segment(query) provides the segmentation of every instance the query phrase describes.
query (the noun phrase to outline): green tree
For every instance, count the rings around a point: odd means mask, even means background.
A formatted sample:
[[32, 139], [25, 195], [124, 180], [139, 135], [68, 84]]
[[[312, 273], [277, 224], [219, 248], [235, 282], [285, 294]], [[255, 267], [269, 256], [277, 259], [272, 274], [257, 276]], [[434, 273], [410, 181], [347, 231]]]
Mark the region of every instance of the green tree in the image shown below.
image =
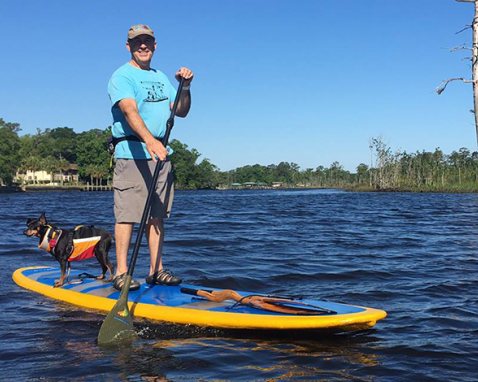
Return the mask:
[[49, 133], [50, 138], [53, 142], [53, 147], [50, 147], [50, 152], [55, 158], [59, 159], [63, 159], [70, 163], [76, 163], [76, 157], [77, 135], [71, 128], [67, 127], [57, 127], [57, 128], [50, 130]]
[[196, 188], [205, 188], [210, 189], [215, 188], [219, 185], [218, 168], [207, 159], [203, 159], [196, 167], [196, 173], [195, 180]]
[[368, 181], [370, 181], [369, 172], [369, 168], [366, 164], [362, 163], [358, 165], [356, 169], [357, 173], [358, 183], [361, 184], [365, 183]]
[[95, 129], [83, 132], [77, 135], [76, 151], [76, 155], [79, 172], [80, 177], [85, 180], [89, 180], [91, 184], [96, 183], [97, 185], [103, 183], [104, 180], [111, 178], [111, 169], [110, 164], [111, 158], [106, 147], [107, 138], [111, 135], [109, 128], [105, 130]]
[[20, 129], [19, 123], [8, 123], [0, 118], [0, 184], [11, 185], [20, 160], [19, 150], [20, 152], [20, 140], [17, 133]]
[[196, 184], [194, 179], [196, 175], [196, 162], [201, 154], [195, 149], [189, 150], [187, 145], [177, 140], [172, 140], [170, 145], [174, 152], [171, 156], [171, 160], [174, 167], [175, 179], [178, 188], [195, 188]]
[[[39, 171], [43, 169], [44, 163], [42, 159], [38, 156], [32, 155], [28, 155], [30, 156], [22, 156], [22, 158], [18, 169], [19, 171], [20, 172], [25, 173], [29, 170], [35, 172], [35, 171]], [[32, 178], [34, 179], [31, 179], [33, 184], [37, 183], [37, 178]], [[25, 184], [26, 183], [30, 183], [29, 179], [24, 179]]]
[[306, 185], [313, 185], [314, 183], [314, 169], [312, 168], [308, 168], [303, 172], [302, 172], [300, 181], [304, 183]]
[[294, 174], [294, 169], [289, 162], [280, 162], [276, 167], [274, 176], [276, 180], [277, 181], [289, 184], [293, 184]]
[[273, 181], [273, 173], [270, 168], [257, 164], [249, 165], [237, 168], [233, 172], [233, 177], [235, 182], [242, 183], [250, 182], [259, 183], [271, 184]]
[[174, 152], [171, 156], [171, 160], [174, 167], [175, 181], [177, 187], [185, 189], [212, 188], [216, 188], [221, 182], [222, 176], [217, 167], [206, 158], [198, 162], [201, 155], [196, 149], [189, 149], [187, 145], [177, 140], [173, 140], [170, 145]]
[[32, 136], [27, 134], [20, 137], [20, 150], [19, 152], [22, 159], [22, 162], [27, 158], [31, 156], [36, 156], [38, 155], [38, 151], [36, 147], [35, 138]]
[[[61, 187], [64, 185], [63, 173], [70, 168], [70, 163], [66, 159], [62, 158], [58, 159], [53, 156], [49, 156], [44, 158], [41, 164], [42, 169], [52, 174], [52, 179], [52, 180], [56, 180], [55, 178], [59, 179]], [[53, 174], [57, 174], [56, 176]]]

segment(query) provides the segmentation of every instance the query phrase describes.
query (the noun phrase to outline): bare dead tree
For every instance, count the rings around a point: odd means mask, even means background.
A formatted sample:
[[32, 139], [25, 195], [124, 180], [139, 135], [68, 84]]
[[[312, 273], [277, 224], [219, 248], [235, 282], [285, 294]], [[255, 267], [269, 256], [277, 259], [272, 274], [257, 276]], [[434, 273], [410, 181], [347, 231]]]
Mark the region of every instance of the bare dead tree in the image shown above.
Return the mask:
[[478, 0], [455, 0], [456, 2], [473, 3], [474, 5], [474, 15], [472, 24], [467, 26], [457, 33], [460, 33], [468, 29], [472, 29], [472, 48], [467, 48], [463, 46], [452, 50], [456, 50], [471, 49], [472, 55], [470, 59], [472, 64], [472, 80], [460, 77], [444, 80], [436, 89], [437, 94], [441, 94], [449, 83], [455, 81], [461, 81], [465, 83], [472, 83], [473, 87], [473, 95], [474, 107], [472, 111], [474, 114], [476, 135], [478, 144]]

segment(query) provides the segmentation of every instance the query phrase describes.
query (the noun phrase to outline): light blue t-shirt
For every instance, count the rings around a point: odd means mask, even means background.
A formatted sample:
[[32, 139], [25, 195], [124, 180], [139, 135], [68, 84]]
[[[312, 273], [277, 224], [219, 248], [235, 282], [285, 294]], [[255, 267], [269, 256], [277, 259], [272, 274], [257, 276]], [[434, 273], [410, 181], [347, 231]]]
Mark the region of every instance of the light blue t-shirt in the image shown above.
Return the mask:
[[[108, 84], [108, 92], [112, 105], [112, 112], [113, 120], [112, 133], [114, 137], [134, 136], [135, 134], [127, 122], [117, 103], [123, 99], [133, 99], [136, 101], [139, 113], [152, 135], [158, 138], [163, 137], [165, 133], [167, 120], [170, 115], [170, 104], [175, 101], [176, 91], [165, 74], [158, 70], [153, 69], [147, 70], [143, 70], [126, 63], [116, 70], [113, 74]], [[127, 159], [152, 159], [147, 151], [144, 143], [133, 141], [123, 141], [118, 143], [115, 149], [115, 157]]]

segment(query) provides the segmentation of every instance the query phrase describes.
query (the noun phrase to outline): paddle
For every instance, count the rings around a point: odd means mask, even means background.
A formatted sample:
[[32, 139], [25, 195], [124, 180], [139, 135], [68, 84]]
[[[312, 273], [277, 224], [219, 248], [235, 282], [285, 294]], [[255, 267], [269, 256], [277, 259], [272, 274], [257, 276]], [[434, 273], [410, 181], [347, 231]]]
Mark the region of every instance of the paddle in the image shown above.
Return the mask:
[[236, 302], [234, 306], [238, 304], [250, 306], [254, 308], [269, 311], [287, 314], [300, 315], [330, 315], [337, 314], [336, 312], [328, 309], [305, 303], [289, 298], [268, 296], [254, 295], [242, 296], [234, 290], [219, 290], [215, 291], [205, 290], [200, 290], [189, 288], [180, 288], [181, 292], [187, 294], [199, 296], [205, 298], [210, 301], [217, 302], [222, 302], [226, 300], [232, 300]]
[[[128, 307], [128, 296], [133, 273], [139, 251], [147, 220], [150, 214], [152, 200], [158, 178], [164, 162], [158, 160], [154, 172], [153, 177], [149, 185], [147, 198], [145, 204], [132, 256], [130, 260], [128, 271], [124, 279], [124, 283], [118, 300], [103, 322], [98, 335], [98, 345], [110, 345], [121, 342], [127, 341], [131, 341], [136, 335], [133, 324], [133, 320]], [[167, 121], [165, 134], [162, 140], [163, 146], [167, 146], [170, 134], [174, 124], [174, 118], [185, 79], [181, 78], [179, 83], [177, 92], [169, 119]]]

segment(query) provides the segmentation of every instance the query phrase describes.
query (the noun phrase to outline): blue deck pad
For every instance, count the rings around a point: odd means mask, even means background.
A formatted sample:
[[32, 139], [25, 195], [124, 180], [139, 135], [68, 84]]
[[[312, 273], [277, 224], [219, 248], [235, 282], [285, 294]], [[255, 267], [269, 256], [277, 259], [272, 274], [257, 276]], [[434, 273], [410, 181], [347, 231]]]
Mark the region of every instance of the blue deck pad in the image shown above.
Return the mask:
[[[200, 297], [185, 294], [180, 291], [181, 287], [196, 289], [214, 290], [214, 288], [183, 284], [179, 286], [164, 286], [156, 285], [152, 286], [142, 282], [139, 290], [129, 292], [129, 301], [137, 303], [173, 307], [177, 307], [211, 311], [269, 315], [285, 315], [282, 313], [271, 312], [239, 304], [229, 300], [223, 302], [217, 303], [209, 301]], [[91, 278], [78, 278], [84, 272], [77, 270], [72, 270], [68, 282], [60, 288], [82, 293], [104, 297], [116, 300], [119, 298], [120, 293], [114, 289], [111, 283]], [[53, 287], [55, 280], [60, 278], [60, 270], [57, 268], [41, 268], [37, 269], [27, 269], [22, 273], [27, 277], [40, 283]], [[346, 314], [362, 312], [366, 310], [360, 307], [326, 301], [306, 299], [297, 301], [307, 304], [336, 312], [336, 314]], [[241, 296], [256, 295], [266, 295], [249, 292], [237, 291]]]

